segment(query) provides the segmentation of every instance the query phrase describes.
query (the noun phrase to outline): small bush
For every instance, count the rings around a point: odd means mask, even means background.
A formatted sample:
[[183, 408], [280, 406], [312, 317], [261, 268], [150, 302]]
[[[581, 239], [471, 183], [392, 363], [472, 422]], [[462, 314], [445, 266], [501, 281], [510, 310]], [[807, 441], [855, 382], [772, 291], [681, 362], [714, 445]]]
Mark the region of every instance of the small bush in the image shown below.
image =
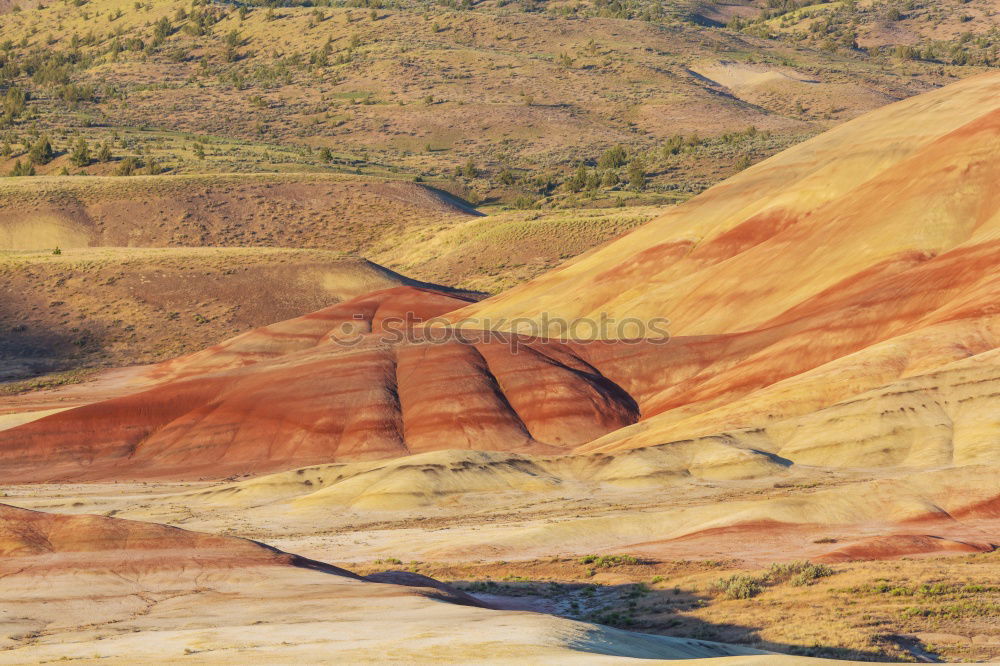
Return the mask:
[[36, 172], [33, 164], [29, 161], [21, 162], [20, 160], [16, 160], [9, 174], [12, 177], [36, 176]]
[[807, 585], [820, 578], [832, 575], [834, 570], [825, 565], [814, 565], [810, 564], [790, 580], [790, 583], [795, 586], [800, 586]]
[[100, 146], [97, 155], [97, 160], [103, 163], [110, 162], [113, 156], [111, 150], [110, 146], [107, 142], [103, 142]]
[[793, 585], [799, 586], [806, 585], [817, 579], [832, 575], [834, 571], [826, 565], [820, 564], [813, 564], [807, 561], [797, 561], [783, 564], [772, 564], [768, 574], [774, 584], [788, 581]]
[[762, 592], [768, 580], [767, 574], [759, 576], [747, 575], [735, 575], [730, 577], [717, 580], [712, 586], [712, 590], [722, 594], [728, 599], [748, 599], [756, 596]]
[[758, 575], [744, 574], [739, 574], [717, 580], [712, 586], [712, 590], [730, 599], [746, 599], [751, 598], [761, 593], [765, 587], [771, 586], [787, 582], [795, 586], [804, 586], [820, 578], [832, 575], [834, 571], [826, 565], [820, 564], [814, 564], [807, 561], [795, 561], [793, 562], [772, 564], [768, 571]]
[[140, 167], [139, 161], [135, 157], [129, 156], [120, 163], [115, 172], [115, 175], [125, 177], [135, 175]]
[[82, 136], [77, 143], [70, 158], [72, 163], [78, 167], [84, 167], [90, 164], [91, 160], [90, 148], [86, 140]]
[[603, 568], [608, 568], [627, 565], [633, 565], [641, 563], [639, 559], [630, 555], [607, 555], [603, 556], [593, 555], [588, 555], [583, 557], [578, 561], [582, 564], [592, 564], [596, 567]]

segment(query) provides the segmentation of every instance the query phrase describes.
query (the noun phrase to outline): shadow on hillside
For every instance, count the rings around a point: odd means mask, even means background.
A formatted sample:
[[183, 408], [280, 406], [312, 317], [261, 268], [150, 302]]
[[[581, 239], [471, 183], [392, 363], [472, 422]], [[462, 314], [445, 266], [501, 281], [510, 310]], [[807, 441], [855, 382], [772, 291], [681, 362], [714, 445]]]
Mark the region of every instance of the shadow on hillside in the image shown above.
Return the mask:
[[0, 383], [30, 379], [50, 373], [76, 369], [87, 359], [100, 354], [106, 343], [107, 330], [69, 318], [64, 323], [28, 318], [4, 304], [0, 304]]
[[[892, 651], [862, 650], [822, 645], [801, 645], [768, 641], [758, 634], [762, 627], [732, 622], [713, 624], [688, 613], [709, 605], [712, 599], [678, 587], [664, 589], [652, 588], [644, 584], [605, 585], [599, 584], [516, 580], [512, 581], [477, 581], [455, 582], [453, 586], [478, 598], [496, 608], [539, 612], [575, 620], [605, 625], [634, 632], [731, 644], [785, 654], [843, 660], [897, 662], [904, 662]], [[812, 618], [802, 618], [807, 623]]]
[[459, 196], [443, 189], [421, 182], [420, 185], [427, 190], [433, 193], [457, 208], [470, 215], [481, 217], [487, 216], [486, 214], [478, 210], [475, 205]]

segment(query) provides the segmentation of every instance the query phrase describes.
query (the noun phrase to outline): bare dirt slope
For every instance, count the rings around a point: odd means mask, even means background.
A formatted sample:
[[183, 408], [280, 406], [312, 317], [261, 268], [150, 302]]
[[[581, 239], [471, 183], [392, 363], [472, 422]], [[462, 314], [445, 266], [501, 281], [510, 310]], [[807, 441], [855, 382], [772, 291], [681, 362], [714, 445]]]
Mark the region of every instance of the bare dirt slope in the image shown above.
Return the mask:
[[197, 354], [153, 367], [146, 374], [163, 382], [150, 390], [46, 417], [4, 433], [0, 454], [10, 463], [3, 472], [27, 480], [66, 478], [212, 477], [286, 469], [296, 464], [383, 457], [447, 448], [527, 450], [549, 452], [563, 450], [635, 422], [639, 415], [634, 400], [566, 345], [530, 343], [518, 351], [486, 335], [443, 340], [421, 325], [469, 301], [461, 296], [408, 286], [373, 293], [304, 317], [260, 329]]
[[[92, 459], [122, 459], [133, 472], [167, 474], [170, 468], [208, 476], [220, 446], [231, 456], [215, 475], [275, 470], [276, 466], [390, 456], [449, 448], [551, 452], [547, 447], [605, 453], [666, 444], [682, 463], [656, 463], [662, 470], [691, 470], [690, 455], [735, 477], [751, 477], [792, 465], [919, 467], [997, 463], [994, 403], [997, 278], [995, 159], [998, 78], [991, 74], [880, 110], [759, 165], [620, 239], [505, 294], [470, 305], [438, 293], [397, 289], [273, 328], [300, 346], [251, 345], [248, 356], [224, 346], [196, 357], [212, 372], [264, 359], [261, 363], [164, 386], [114, 402], [54, 415], [5, 432], [10, 478], [107, 478], [118, 468], [89, 467]], [[409, 310], [431, 316], [445, 314], [471, 332], [503, 317], [528, 322], [542, 312], [568, 320], [657, 316], [671, 320], [671, 341], [536, 341], [517, 351], [507, 340], [466, 339], [435, 345], [434, 329], [413, 320], [397, 331], [386, 330], [387, 314]], [[82, 424], [103, 434], [96, 441], [70, 444]], [[39, 454], [59, 450], [64, 468], [40, 467]], [[338, 415], [317, 422], [303, 395]], [[295, 446], [260, 448], [260, 443], [280, 440]], [[142, 404], [143, 424], [126, 422]], [[345, 344], [343, 333], [357, 334], [356, 344]], [[259, 403], [285, 416], [267, 417]], [[931, 406], [920, 392], [935, 391]]]
[[[137, 659], [163, 660], [170, 656], [199, 663], [245, 663], [247, 659], [274, 661], [323, 658], [340, 661], [373, 661], [376, 654], [411, 663], [461, 660], [485, 650], [490, 663], [515, 663], [527, 657], [608, 664], [612, 657], [683, 658], [763, 654], [755, 650], [709, 642], [645, 635], [551, 617], [489, 609], [477, 599], [425, 577], [400, 572], [375, 575], [366, 580], [347, 571], [241, 539], [213, 536], [152, 524], [95, 516], [67, 516], [39, 513], [0, 505], [0, 572], [4, 581], [0, 611], [0, 661], [9, 664], [66, 659], [123, 663]], [[59, 603], [48, 603], [54, 594]]]
[[[410, 288], [391, 289], [253, 332], [208, 350], [158, 366], [147, 377], [164, 383], [143, 392], [51, 415], [2, 432], [7, 481], [170, 477], [210, 478], [453, 449], [517, 452], [522, 457], [445, 454], [393, 464], [316, 470], [227, 491], [234, 496], [292, 502], [298, 512], [331, 506], [402, 508], [451, 502], [489, 492], [543, 494], [565, 488], [651, 487], [707, 482], [710, 487], [788, 477], [850, 481], [850, 486], [796, 499], [760, 498], [722, 504], [707, 501], [656, 516], [612, 514], [514, 530], [503, 538], [505, 556], [554, 543], [584, 547], [602, 533], [601, 548], [640, 547], [651, 553], [675, 552], [679, 540], [730, 528], [752, 534], [776, 522], [795, 530], [837, 523], [865, 538], [898, 536], [911, 521], [934, 521], [932, 536], [994, 544], [997, 446], [995, 162], [997, 77], [990, 75], [887, 108], [760, 165], [640, 229], [511, 292], [471, 305], [460, 296]], [[669, 343], [485, 338], [481, 331], [440, 345], [433, 335], [454, 333], [428, 317], [533, 316], [546, 309], [569, 320], [600, 314], [668, 317], [676, 333]], [[426, 551], [440, 553], [478, 552], [493, 540], [470, 532]], [[290, 483], [294, 489], [271, 499], [260, 489]]]
[[[571, 460], [470, 452], [438, 452], [391, 461], [314, 467], [235, 483], [126, 483], [6, 486], [6, 503], [74, 514], [100, 514], [167, 523], [198, 531], [247, 537], [402, 586], [392, 599], [443, 591], [421, 575], [443, 580], [494, 607], [535, 612], [513, 625], [529, 644], [504, 642], [524, 658], [552, 625], [550, 615], [661, 635], [736, 644], [755, 649], [844, 660], [908, 662], [923, 652], [943, 662], [988, 661], [1000, 658], [996, 597], [1000, 579], [995, 538], [956, 507], [961, 493], [947, 494], [947, 475], [929, 474], [907, 480], [888, 477], [871, 487], [860, 469], [836, 475], [817, 470], [742, 482], [668, 481], [654, 475], [619, 486], [584, 482], [580, 470], [604, 471], [608, 480], [638, 464], [610, 461], [573, 465]], [[379, 645], [355, 627], [337, 645], [318, 645], [316, 633], [291, 632], [287, 623], [327, 622], [326, 609], [356, 608], [349, 589], [329, 587], [340, 577], [314, 576], [269, 555], [261, 567], [243, 553], [239, 571], [226, 567], [227, 541], [201, 534], [216, 546], [215, 550], [40, 554], [11, 561], [30, 568], [3, 580], [14, 602], [0, 606], [0, 613], [23, 611], [24, 621], [9, 625], [19, 650], [5, 657], [28, 660], [34, 655], [61, 655], [72, 647], [89, 655], [92, 635], [115, 643], [92, 649], [118, 654], [218, 649], [200, 655], [201, 660], [225, 660], [237, 643], [227, 627], [252, 622], [282, 647], [263, 639], [252, 647], [271, 657]], [[775, 520], [717, 528], [659, 541], [667, 525], [689, 530], [694, 514], [722, 516], [729, 505], [744, 516], [754, 504], [822, 515], [825, 522], [796, 525]], [[472, 616], [449, 628], [426, 610], [405, 614], [391, 633], [425, 647], [409, 629], [446, 633], [455, 650], [478, 649], [471, 641], [492, 637], [489, 615], [478, 615], [476, 639], [463, 631]], [[886, 524], [892, 502], [919, 512], [919, 497], [953, 511], [954, 517]], [[384, 588], [360, 587], [372, 606], [350, 611], [361, 617], [370, 610], [381, 632], [398, 616], [380, 603]], [[966, 470], [950, 475], [952, 488], [989, 486], [986, 471]], [[60, 518], [81, 539], [88, 524], [136, 525], [128, 522], [82, 515], [82, 523]], [[188, 574], [198, 575], [199, 590], [163, 600], [161, 581], [171, 578], [174, 593], [187, 591]], [[592, 629], [607, 650], [629, 634]], [[84, 606], [100, 627], [72, 627]], [[750, 582], [746, 597], [727, 593], [729, 580]], [[136, 582], [121, 589], [122, 578], [97, 575], [102, 564]], [[159, 560], [158, 573], [136, 572], [141, 559]], [[150, 598], [158, 600], [147, 623], [129, 613], [147, 608]], [[836, 522], [850, 516], [879, 515], [867, 524]], [[110, 549], [129, 533], [119, 528], [103, 543]], [[448, 486], [432, 480], [448, 467], [454, 471]], [[159, 640], [171, 626], [183, 631], [175, 639]], [[139, 523], [140, 532], [161, 534], [163, 528]], [[221, 598], [234, 599], [242, 610], [216, 604]], [[577, 649], [589, 650], [594, 643], [573, 641]], [[145, 604], [121, 596], [143, 593]], [[171, 558], [184, 563], [184, 570], [172, 569]], [[178, 628], [168, 614], [189, 623]], [[803, 557], [827, 566], [804, 565]]]
[[[968, 369], [983, 368], [983, 385], [971, 390], [983, 398], [954, 416], [969, 420], [970, 446], [988, 457], [996, 448], [989, 410], [997, 331], [998, 263], [996, 173], [998, 76], [989, 75], [888, 107], [840, 127], [754, 167], [619, 240], [517, 288], [449, 316], [474, 328], [489, 320], [537, 319], [543, 312], [566, 319], [637, 316], [669, 318], [672, 341], [658, 352], [610, 352], [617, 360], [593, 361], [635, 396], [643, 409], [643, 422], [587, 446], [585, 450], [613, 450], [747, 429], [735, 436], [740, 445], [779, 453], [780, 449], [756, 437], [770, 421], [805, 414], [877, 389], [891, 396], [888, 384], [968, 360]], [[918, 450], [920, 438], [896, 433], [897, 452], [882, 459], [899, 463], [909, 455], [927, 465], [937, 454]], [[943, 455], [957, 461], [966, 455], [945, 436]], [[660, 373], [642, 379], [652, 353]], [[937, 414], [927, 424], [932, 430], [948, 419]], [[822, 462], [847, 459], [835, 453]], [[780, 454], [797, 460], [790, 448]]]
[[[366, 559], [373, 555], [448, 560], [585, 557], [585, 552], [718, 561], [738, 553], [757, 564], [799, 555], [827, 562], [949, 554], [972, 558], [993, 558], [998, 539], [997, 319], [1000, 200], [996, 190], [1000, 77], [991, 74], [879, 110], [758, 165], [629, 234], [507, 293], [482, 301], [411, 286], [389, 289], [256, 331], [147, 371], [152, 388], [54, 414], [0, 432], [4, 480], [23, 482], [201, 476], [215, 482], [123, 496], [88, 485], [11, 488], [17, 502], [38, 508], [93, 509], [255, 536], [275, 535], [280, 546], [303, 545], [307, 554]], [[994, 582], [931, 580], [897, 593], [915, 600], [892, 618], [854, 619], [870, 628], [956, 626], [973, 633], [997, 616]], [[489, 317], [538, 319], [544, 311], [571, 320], [608, 316], [670, 319], [671, 340], [493, 338], [475, 327]], [[738, 591], [754, 581], [701, 582], [714, 595], [735, 587], [733, 602], [765, 593]], [[785, 647], [843, 642], [805, 627]], [[898, 648], [917, 658], [933, 638], [906, 636]], [[881, 580], [843, 594], [882, 596]], [[874, 659], [888, 654], [884, 645], [851, 653]], [[995, 655], [989, 647], [952, 654]], [[754, 585], [779, 585], [771, 573]], [[433, 335], [468, 335], [441, 343]]]

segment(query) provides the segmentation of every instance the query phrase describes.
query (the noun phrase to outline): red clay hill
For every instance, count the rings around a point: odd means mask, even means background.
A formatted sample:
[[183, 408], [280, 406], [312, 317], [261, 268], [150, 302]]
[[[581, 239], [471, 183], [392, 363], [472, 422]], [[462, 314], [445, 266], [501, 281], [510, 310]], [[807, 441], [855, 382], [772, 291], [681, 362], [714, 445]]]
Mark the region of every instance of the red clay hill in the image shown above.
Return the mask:
[[[620, 239], [500, 296], [474, 303], [452, 294], [406, 287], [380, 292], [253, 332], [151, 371], [162, 383], [147, 391], [64, 412], [0, 433], [0, 481], [175, 477], [221, 477], [329, 462], [457, 448], [545, 453], [612, 452], [710, 437], [724, 445], [806, 465], [925, 467], [1000, 463], [996, 423], [1000, 314], [1000, 75], [989, 74], [878, 110], [757, 165]], [[671, 343], [520, 341], [520, 350], [478, 331], [486, 320], [540, 319], [544, 313], [569, 320], [659, 316], [671, 320]], [[446, 314], [466, 335], [441, 344], [429, 338], [449, 333], [448, 326], [418, 321]], [[413, 312], [406, 337], [386, 323]]]
[[155, 366], [149, 374], [166, 381], [150, 390], [62, 412], [3, 433], [0, 455], [4, 479], [22, 481], [222, 477], [234, 474], [259, 473], [321, 462], [389, 457], [447, 448], [529, 451], [542, 454], [564, 451], [638, 420], [635, 401], [566, 344], [527, 340], [516, 349], [506, 335], [494, 339], [482, 332], [464, 333], [460, 339], [442, 340], [448, 329], [425, 328], [419, 323], [468, 303], [453, 295], [419, 288], [403, 287], [377, 292], [306, 316], [254, 331], [200, 353]]

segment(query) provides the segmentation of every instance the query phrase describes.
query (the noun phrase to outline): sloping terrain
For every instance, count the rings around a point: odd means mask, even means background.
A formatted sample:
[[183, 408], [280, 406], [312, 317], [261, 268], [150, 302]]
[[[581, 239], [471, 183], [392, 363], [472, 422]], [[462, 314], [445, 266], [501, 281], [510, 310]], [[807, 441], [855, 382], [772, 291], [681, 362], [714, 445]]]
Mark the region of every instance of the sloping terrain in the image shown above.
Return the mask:
[[0, 664], [87, 663], [625, 663], [699, 658], [720, 666], [893, 662], [1000, 660], [1000, 100], [998, 0], [476, 0], [472, 1], [233, 0], [0, 0], [0, 177], [0, 237]]
[[[95, 511], [259, 538], [322, 562], [423, 557], [443, 568], [492, 559], [518, 583], [541, 585], [508, 568], [514, 560], [590, 563], [588, 578], [614, 584], [599, 568], [674, 566], [673, 601], [640, 606], [647, 584], [610, 592], [593, 583], [562, 601], [552, 578], [543, 599], [528, 602], [498, 595], [500, 604], [628, 626], [640, 621], [696, 636], [733, 637], [743, 644], [853, 658], [935, 658], [933, 629], [948, 630], [949, 656], [995, 658], [995, 552], [1000, 544], [997, 422], [1000, 234], [996, 155], [1000, 149], [1000, 77], [990, 74], [881, 109], [766, 161], [640, 228], [505, 294], [490, 298], [406, 285], [369, 293], [307, 315], [253, 330], [212, 347], [139, 371], [134, 389], [0, 431], [0, 470], [11, 504], [70, 512]], [[509, 645], [511, 658], [557, 654], [567, 644], [622, 655], [677, 656], [655, 640], [602, 633], [581, 642], [580, 626], [533, 618], [502, 630], [533, 627]], [[815, 582], [841, 575], [845, 561], [935, 555], [960, 557], [966, 573], [960, 582], [932, 578], [963, 566], [900, 563], [881, 579], [853, 579], [853, 588]], [[213, 618], [209, 640], [189, 646], [191, 624], [153, 645], [120, 635], [106, 649], [121, 657], [168, 649], [231, 649], [239, 628]], [[288, 607], [288, 592], [329, 608], [282, 574], [267, 611], [302, 623], [314, 612]], [[633, 319], [633, 328], [549, 338], [559, 322], [601, 321]], [[406, 649], [442, 644], [467, 653], [489, 630], [455, 643], [453, 614], [448, 632], [428, 629]], [[763, 574], [684, 578], [685, 567], [731, 569], [784, 562]], [[285, 657], [313, 650], [281, 626], [282, 648], [262, 639], [256, 649]], [[52, 645], [16, 644], [28, 658], [68, 655], [67, 635], [55, 633]], [[385, 626], [351, 635], [349, 658], [370, 654]], [[818, 587], [827, 604], [828, 629], [801, 620]], [[221, 597], [194, 597], [200, 618], [225, 612], [205, 603], [245, 601], [223, 585]], [[669, 320], [669, 340], [634, 331], [634, 325]], [[350, 612], [392, 615], [370, 595]], [[139, 633], [164, 627], [155, 607]], [[49, 574], [46, 584], [78, 588], [80, 582]], [[877, 604], [874, 611], [857, 614], [853, 597]], [[908, 571], [920, 572], [920, 584], [897, 582]], [[772, 625], [765, 645], [752, 628]], [[803, 556], [834, 568], [786, 561]], [[910, 597], [905, 608], [881, 597]], [[424, 628], [408, 613], [407, 631]]]
[[318, 174], [222, 174], [173, 176], [0, 179], [0, 250], [47, 250], [89, 247], [273, 247], [328, 250], [359, 255], [418, 279], [469, 289], [497, 291], [536, 276], [566, 260], [629, 231], [655, 216], [661, 208], [646, 206], [594, 209], [508, 211], [492, 209], [487, 217], [444, 191], [405, 181]]
[[[246, 540], [198, 533], [160, 525], [89, 515], [73, 516], [36, 512], [0, 504], [0, 553], [3, 557], [4, 574], [37, 574], [45, 569], [74, 568], [93, 558], [90, 564], [124, 573], [134, 566], [136, 573], [184, 567], [185, 559], [209, 561], [213, 567], [222, 569], [242, 566], [311, 565], [309, 561]], [[349, 572], [330, 567], [329, 572], [349, 576]]]
[[650, 636], [561, 619], [492, 610], [473, 597], [425, 577], [403, 572], [386, 572], [364, 579], [337, 567], [295, 556], [247, 540], [201, 534], [154, 524], [94, 516], [68, 516], [38, 513], [0, 504], [0, 574], [5, 582], [0, 593], [0, 662], [11, 664], [65, 659], [119, 662], [173, 657], [195, 663], [244, 663], [248, 660], [285, 661], [320, 654], [343, 661], [370, 660], [375, 653], [406, 661], [453, 661], [487, 648], [494, 663], [511, 663], [526, 656], [606, 663], [599, 655], [667, 659], [762, 654], [755, 650], [703, 641]]
[[[330, 251], [257, 248], [83, 248], [61, 250], [61, 254], [17, 252], [0, 253], [0, 380], [9, 380], [55, 370], [78, 371], [82, 368], [132, 365], [154, 362], [205, 347], [240, 332], [308, 312], [375, 290], [416, 283], [367, 261]], [[7, 385], [7, 393], [19, 386]]]
[[4, 13], [32, 8], [40, 4], [38, 0], [0, 0], [0, 13]]
[[614, 239], [643, 224], [661, 213], [662, 208], [650, 206], [631, 206], [626, 208], [580, 209], [544, 211], [505, 211], [429, 228], [416, 228], [397, 237], [398, 245], [366, 257], [411, 277], [433, 283], [492, 293], [497, 293], [542, 274], [568, 259]]
[[[646, 317], [670, 314], [673, 336], [733, 333], [784, 321], [777, 317], [788, 310], [804, 316], [810, 311], [802, 304], [822, 296], [829, 299], [852, 288], [863, 291], [856, 281], [890, 278], [935, 258], [950, 259], [948, 251], [987, 252], [996, 229], [993, 155], [997, 140], [996, 75], [985, 75], [881, 109], [843, 125], [747, 170], [608, 246], [572, 261], [533, 282], [455, 314], [459, 316], [532, 316], [544, 311], [570, 319], [606, 313]], [[968, 271], [989, 267], [987, 255]], [[565, 298], [571, 288], [584, 293], [585, 298]], [[743, 271], [741, 283], [733, 276]]]
[[295, 248], [315, 248], [366, 254], [374, 253], [402, 232], [410, 228], [462, 220], [478, 214], [459, 200], [415, 183], [329, 175], [242, 175], [152, 176], [129, 178], [98, 177], [83, 179], [57, 178], [17, 179], [0, 183], [0, 248], [20, 250], [105, 246], [124, 247], [202, 246], [272, 246]]
[[[909, 662], [922, 651], [945, 662], [990, 661], [1000, 657], [996, 595], [999, 583], [995, 502], [975, 504], [973, 488], [985, 497], [994, 477], [987, 467], [869, 481], [873, 472], [814, 470], [739, 482], [646, 478], [633, 488], [589, 482], [634, 468], [641, 450], [632, 454], [578, 461], [478, 452], [437, 452], [395, 460], [315, 467], [226, 484], [126, 483], [7, 486], [5, 502], [52, 511], [101, 514], [174, 524], [190, 529], [245, 536], [361, 573], [383, 572], [388, 565], [402, 571], [369, 579], [420, 587], [433, 584], [420, 574], [444, 580], [495, 607], [532, 611], [650, 633], [728, 643], [792, 654], [861, 661]], [[127, 651], [248, 647], [225, 630], [197, 634], [199, 643], [161, 643], [162, 613], [183, 614], [188, 629], [210, 623], [223, 628], [245, 616], [295, 651], [301, 634], [287, 634], [283, 623], [327, 617], [316, 607], [343, 609], [352, 603], [315, 579], [308, 584], [322, 593], [316, 605], [271, 605], [287, 593], [308, 601], [317, 597], [273, 566], [264, 577], [245, 567], [253, 576], [205, 590], [231, 574], [200, 575], [201, 593], [162, 602], [150, 623], [126, 621], [124, 633], [142, 631], [148, 648], [128, 641], [113, 649]], [[57, 607], [64, 615], [22, 654], [65, 654], [50, 643], [73, 639], [77, 648], [88, 636], [62, 634], [66, 603]], [[80, 581], [62, 576], [43, 600], [77, 598]], [[216, 591], [235, 596], [244, 609], [238, 614], [216, 612]], [[747, 597], [727, 594], [725, 580], [757, 581]], [[14, 594], [44, 578], [5, 577]], [[542, 631], [551, 618], [530, 614], [522, 627]], [[452, 625], [449, 641], [467, 650], [463, 630]], [[765, 509], [772, 519], [729, 524]], [[379, 623], [396, 615], [374, 602]], [[96, 630], [108, 640], [120, 641], [112, 626]], [[511, 646], [523, 658], [532, 651], [515, 640]], [[831, 566], [817, 569], [798, 560], [806, 557]], [[807, 523], [784, 522], [798, 515], [823, 521]], [[603, 634], [605, 649], [623, 636]], [[99, 607], [107, 611], [116, 598], [108, 594]], [[42, 607], [31, 617], [48, 617], [53, 609]], [[361, 640], [366, 635], [351, 631], [343, 641]], [[427, 623], [427, 612], [404, 621]], [[35, 591], [13, 608], [25, 608]], [[412, 636], [401, 626], [392, 636]], [[276, 592], [268, 580], [288, 588]], [[224, 651], [203, 659], [225, 659]], [[205, 572], [205, 558], [193, 571]]]
[[[109, 454], [137, 474], [223, 476], [290, 466], [459, 448], [550, 453], [561, 450], [610, 452], [660, 444], [717, 446], [756, 474], [772, 464], [915, 466], [996, 464], [995, 363], [998, 274], [996, 163], [999, 78], [992, 74], [882, 109], [758, 165], [639, 229], [512, 291], [475, 304], [432, 291], [390, 290], [260, 331], [157, 370], [163, 380], [224, 370], [99, 405], [49, 416], [4, 434], [8, 479], [105, 478], [124, 470], [109, 463]], [[567, 321], [658, 317], [670, 320], [670, 341], [564, 341], [482, 334], [515, 319], [520, 333], [539, 334], [541, 313]], [[441, 325], [420, 322], [449, 312], [467, 339]], [[64, 467], [38, 467], [45, 451], [59, 451]], [[77, 441], [81, 422], [101, 433], [96, 441]], [[934, 391], [935, 407], [920, 398], [920, 389]], [[129, 422], [138, 409], [144, 422]], [[209, 461], [225, 461], [214, 473]]]
[[235, 333], [310, 312], [361, 293], [414, 282], [356, 258], [360, 255], [424, 281], [492, 292], [534, 277], [564, 260], [634, 228], [654, 216], [653, 207], [605, 210], [502, 212], [485, 217], [445, 193], [407, 182], [324, 176], [229, 176], [58, 179], [19, 179], [0, 182], [0, 273], [5, 280], [0, 316], [0, 381], [48, 373], [149, 363], [210, 345]]
[[[192, 8], [187, 0], [165, 0], [138, 7], [123, 0], [89, 0], [85, 6], [55, 2], [38, 9], [5, 15], [0, 40], [11, 45], [4, 53], [3, 86], [16, 85], [30, 94], [13, 121], [0, 172], [26, 160], [37, 138], [32, 129], [50, 133], [56, 155], [35, 164], [36, 173], [114, 174], [128, 158], [177, 173], [336, 170], [417, 176], [471, 198], [579, 206], [578, 199], [649, 198], [660, 201], [689, 196], [740, 168], [855, 115], [980, 71], [983, 62], [903, 61], [843, 45], [830, 48], [821, 40], [776, 40], [723, 27], [732, 17], [760, 17], [764, 2], [500, 2], [490, 1], [451, 5], [414, 0], [377, 8], [300, 6], [296, 1], [261, 7], [222, 2]], [[691, 67], [705, 59], [805, 72], [817, 85], [751, 101], [692, 73]], [[633, 182], [625, 163], [599, 164], [597, 182], [582, 188], [571, 181], [581, 161], [595, 167], [604, 151], [618, 144], [628, 150], [628, 165], [645, 168], [647, 182]], [[752, 145], [726, 140], [699, 149], [699, 140], [743, 132], [753, 126], [769, 137]], [[90, 142], [92, 160], [70, 160], [80, 137]], [[989, 40], [989, 27], [974, 22], [973, 36]], [[112, 146], [109, 159], [97, 159], [99, 143]]]
[[[564, 320], [637, 317], [670, 319], [671, 343], [652, 350], [591, 345], [590, 361], [635, 396], [645, 417], [641, 423], [586, 446], [586, 450], [609, 450], [712, 435], [738, 427], [750, 429], [739, 438], [745, 445], [779, 453], [756, 429], [877, 390], [892, 396], [891, 383], [968, 359], [969, 369], [984, 366], [983, 384], [965, 389], [982, 396], [981, 407], [955, 413], [981, 434], [968, 444], [989, 460], [994, 459], [992, 354], [971, 360], [996, 348], [999, 252], [995, 153], [1000, 145], [999, 77], [992, 74], [894, 105], [840, 127], [754, 167], [623, 238], [511, 291], [448, 316], [474, 329], [495, 322], [518, 320], [522, 332], [540, 332], [540, 313]], [[951, 453], [947, 437], [942, 452], [915, 453], [912, 462], [961, 461], [965, 453]], [[873, 402], [872, 415], [902, 406]], [[903, 463], [905, 451], [884, 458], [885, 462]], [[912, 440], [899, 434], [895, 447]], [[846, 459], [834, 454], [823, 463]], [[846, 437], [838, 426], [832, 437]]]
[[840, 103], [836, 106], [831, 106], [838, 114], [853, 117], [897, 100], [893, 96], [860, 83], [824, 80], [805, 70], [801, 71], [786, 65], [771, 63], [759, 63], [713, 59], [692, 63], [690, 70], [692, 74], [719, 92], [753, 106], [761, 108], [781, 108], [795, 99], [796, 109], [822, 109], [835, 99]]
[[634, 422], [639, 414], [633, 399], [564, 344], [527, 344], [521, 350], [486, 333], [447, 339], [417, 325], [468, 302], [458, 296], [406, 286], [367, 295], [295, 320], [254, 331], [204, 352], [150, 369], [150, 379], [173, 380], [143, 392], [45, 417], [3, 433], [4, 479], [24, 481], [156, 477], [191, 478], [272, 471], [301, 464], [390, 456], [446, 448], [530, 450], [546, 453], [566, 449]]
[[[803, 552], [813, 558], [936, 550], [944, 543], [996, 545], [997, 395], [997, 201], [995, 193], [999, 77], [989, 75], [878, 111], [749, 170], [622, 238], [506, 294], [475, 303], [460, 295], [399, 286], [264, 328], [146, 371], [153, 388], [57, 413], [2, 432], [5, 482], [164, 478], [211, 479], [280, 472], [180, 500], [182, 516], [236, 503], [262, 521], [317, 520], [331, 510], [400, 511], [465, 504], [471, 512], [485, 498], [607, 497], [609, 503], [647, 488], [698, 493], [686, 505], [571, 514], [556, 525], [533, 519], [485, 533], [464, 528], [423, 542], [422, 553], [437, 557], [540, 555], [549, 550], [626, 549], [662, 557], [725, 552], [734, 545], [774, 553], [804, 534], [821, 541], [835, 525], [840, 548], [811, 547]], [[480, 330], [501, 318], [521, 318], [521, 332], [542, 312], [572, 320], [633, 316], [670, 319], [671, 340], [561, 340]], [[775, 480], [820, 491], [784, 497]]]
[[787, 3], [754, 16], [745, 16], [729, 25], [757, 35], [768, 34], [791, 41], [811, 43], [815, 45], [848, 47], [854, 45], [866, 49], [871, 53], [889, 53], [904, 61], [951, 63], [991, 62], [996, 56], [996, 14], [1000, 5], [994, 0], [951, 0], [900, 2], [893, 0], [861, 0], [853, 3]]

